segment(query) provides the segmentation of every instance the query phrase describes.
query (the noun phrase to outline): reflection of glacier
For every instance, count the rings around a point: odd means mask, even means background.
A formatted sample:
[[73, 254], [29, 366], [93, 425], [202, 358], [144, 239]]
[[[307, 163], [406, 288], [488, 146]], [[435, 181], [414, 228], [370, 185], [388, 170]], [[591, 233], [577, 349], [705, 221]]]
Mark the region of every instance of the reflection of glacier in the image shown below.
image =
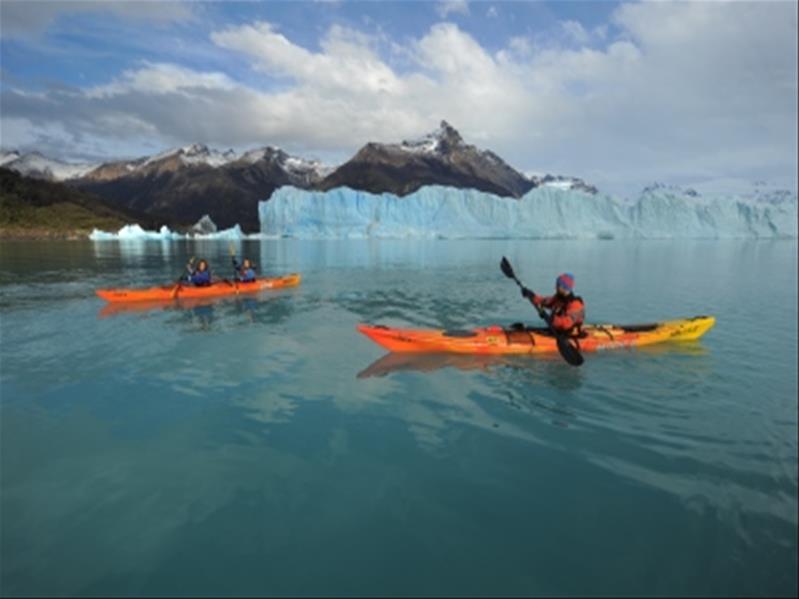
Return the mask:
[[258, 204], [262, 235], [305, 238], [416, 237], [467, 238], [717, 238], [740, 237], [797, 237], [797, 195], [789, 192], [753, 193], [738, 195], [699, 195], [694, 192], [661, 187], [647, 189], [637, 200], [630, 202], [606, 195], [544, 187], [532, 190], [519, 200], [500, 197], [475, 190], [430, 186], [402, 198], [389, 194], [377, 195], [345, 188], [322, 192], [306, 191], [287, 186], [276, 190], [270, 200]]

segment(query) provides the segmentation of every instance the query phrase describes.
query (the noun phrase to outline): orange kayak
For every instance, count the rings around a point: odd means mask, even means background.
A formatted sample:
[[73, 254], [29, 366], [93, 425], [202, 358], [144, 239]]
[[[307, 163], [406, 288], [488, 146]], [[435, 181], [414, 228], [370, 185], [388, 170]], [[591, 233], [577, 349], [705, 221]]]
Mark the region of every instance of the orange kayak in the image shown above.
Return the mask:
[[[505, 327], [495, 326], [470, 330], [421, 330], [392, 328], [380, 325], [358, 324], [357, 329], [376, 343], [392, 352], [458, 353], [465, 354], [528, 354], [551, 353], [558, 351], [556, 340], [546, 328]], [[691, 318], [639, 325], [589, 325], [584, 327], [584, 335], [576, 340], [581, 351], [589, 352], [649, 345], [669, 341], [687, 341], [697, 339], [706, 333], [715, 323], [715, 318], [710, 316], [699, 316]]]
[[301, 280], [301, 276], [295, 272], [284, 276], [272, 278], [262, 278], [250, 283], [244, 283], [226, 280], [218, 281], [207, 286], [199, 287], [186, 283], [139, 289], [114, 288], [96, 290], [96, 294], [103, 299], [110, 302], [160, 301], [178, 299], [214, 297], [254, 293], [264, 290], [298, 286]]

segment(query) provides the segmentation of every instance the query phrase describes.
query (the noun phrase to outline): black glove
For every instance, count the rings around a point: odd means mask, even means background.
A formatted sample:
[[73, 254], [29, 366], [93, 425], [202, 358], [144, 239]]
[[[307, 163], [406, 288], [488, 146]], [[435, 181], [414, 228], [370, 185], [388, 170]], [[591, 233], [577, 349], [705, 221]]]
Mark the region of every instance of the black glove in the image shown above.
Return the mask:
[[534, 293], [526, 287], [522, 287], [521, 289], [521, 293], [522, 297], [532, 300], [534, 296]]

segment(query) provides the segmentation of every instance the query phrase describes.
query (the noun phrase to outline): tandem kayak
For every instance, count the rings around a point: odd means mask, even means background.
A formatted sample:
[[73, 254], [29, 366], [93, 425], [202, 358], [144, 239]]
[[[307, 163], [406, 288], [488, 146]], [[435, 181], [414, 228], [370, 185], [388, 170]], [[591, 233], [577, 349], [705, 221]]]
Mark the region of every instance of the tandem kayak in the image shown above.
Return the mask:
[[248, 283], [224, 280], [200, 287], [185, 283], [178, 284], [177, 289], [175, 284], [148, 288], [136, 289], [116, 288], [96, 290], [96, 294], [103, 299], [110, 302], [125, 302], [160, 301], [178, 299], [214, 297], [254, 293], [264, 290], [299, 286], [302, 277], [295, 272], [284, 276], [271, 278], [260, 278]]
[[[380, 325], [358, 324], [357, 329], [376, 343], [392, 352], [458, 353], [465, 354], [529, 354], [558, 352], [556, 338], [545, 328], [531, 328], [515, 325], [510, 327], [494, 326], [469, 330], [429, 330], [392, 328]], [[581, 351], [589, 352], [643, 346], [669, 341], [688, 341], [697, 339], [706, 333], [715, 323], [715, 318], [710, 316], [698, 316], [692, 318], [637, 325], [588, 325], [584, 327], [584, 334], [574, 340]]]

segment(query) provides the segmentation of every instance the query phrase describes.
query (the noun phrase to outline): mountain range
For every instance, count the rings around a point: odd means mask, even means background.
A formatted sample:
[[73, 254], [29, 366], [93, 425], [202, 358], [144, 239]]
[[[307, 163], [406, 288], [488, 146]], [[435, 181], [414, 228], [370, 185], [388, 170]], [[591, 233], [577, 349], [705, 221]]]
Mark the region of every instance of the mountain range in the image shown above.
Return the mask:
[[342, 187], [373, 193], [390, 193], [403, 197], [427, 185], [437, 185], [475, 189], [501, 196], [519, 198], [535, 187], [550, 186], [596, 193], [596, 188], [576, 178], [550, 175], [529, 177], [510, 166], [494, 153], [466, 143], [456, 129], [443, 120], [437, 130], [419, 139], [392, 143], [367, 143], [351, 159], [337, 167], [326, 166], [318, 161], [293, 156], [279, 148], [271, 146], [240, 153], [230, 150], [222, 152], [197, 144], [168, 150], [152, 156], [92, 164], [74, 164], [51, 159], [36, 152], [24, 154], [14, 151], [0, 153], [0, 165], [29, 177], [62, 182], [73, 188], [93, 194], [124, 211], [144, 214], [173, 226], [185, 226], [207, 215], [222, 229], [239, 223], [245, 232], [259, 231], [258, 202], [269, 199], [276, 189], [285, 186], [321, 191]]

